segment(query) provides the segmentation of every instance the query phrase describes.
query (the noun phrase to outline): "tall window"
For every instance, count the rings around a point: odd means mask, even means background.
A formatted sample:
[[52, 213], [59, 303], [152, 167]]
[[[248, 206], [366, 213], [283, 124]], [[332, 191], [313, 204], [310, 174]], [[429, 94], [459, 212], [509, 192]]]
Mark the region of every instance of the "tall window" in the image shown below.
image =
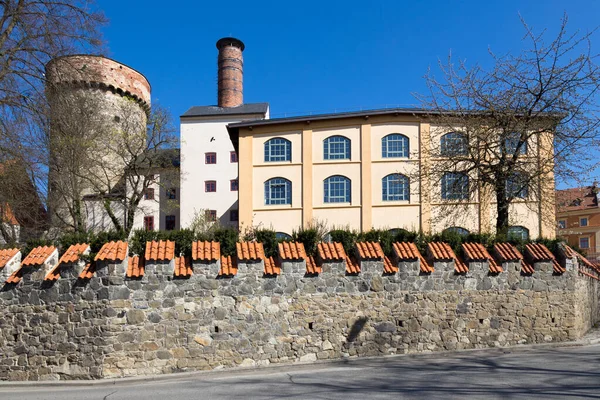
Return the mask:
[[147, 200], [154, 200], [154, 196], [155, 192], [154, 193], [154, 188], [146, 188], [144, 191], [144, 199]]
[[176, 221], [176, 217], [173, 215], [169, 215], [165, 217], [165, 229], [168, 230], [173, 230], [175, 229]]
[[154, 216], [145, 216], [144, 219], [144, 229], [147, 231], [154, 231]]
[[507, 235], [509, 239], [511, 239], [528, 240], [529, 236], [529, 231], [527, 228], [520, 226], [512, 226], [508, 228], [508, 229]]
[[442, 234], [447, 233], [453, 233], [457, 234], [461, 236], [465, 236], [469, 235], [469, 231], [467, 229], [460, 227], [453, 226], [455, 227], [450, 227], [445, 229], [442, 233]]
[[176, 189], [174, 188], [168, 188], [166, 191], [166, 198], [170, 200], [172, 200], [176, 199]]
[[350, 139], [342, 136], [332, 136], [324, 140], [324, 160], [346, 159], [350, 159], [350, 154], [351, 150]]
[[392, 174], [385, 176], [382, 180], [382, 201], [387, 201], [410, 200], [410, 189], [409, 180], [406, 176], [399, 174]]
[[529, 178], [527, 174], [520, 172], [516, 172], [506, 180], [506, 194], [507, 198], [520, 198], [524, 199], [528, 197], [528, 182]]
[[[502, 149], [503, 153], [511, 155], [516, 153], [521, 137], [520, 133], [514, 132], [506, 135], [503, 141], [502, 145]], [[523, 155], [527, 154], [527, 140], [520, 146], [518, 154]]]
[[216, 164], [217, 160], [216, 162], [217, 156], [216, 158], [216, 153], [212, 152], [207, 152], [209, 153], [205, 153], [205, 164]]
[[581, 217], [579, 218], [580, 226], [581, 227], [587, 227], [588, 225], [588, 218], [586, 217]]
[[590, 247], [589, 241], [589, 237], [580, 237], [579, 240], [579, 247], [582, 249], [589, 249]]
[[440, 154], [443, 156], [463, 156], [468, 154], [468, 139], [466, 135], [462, 133], [458, 132], [451, 132], [442, 136], [440, 142]]
[[217, 214], [216, 210], [207, 210], [205, 211], [206, 221], [209, 222], [216, 222], [217, 218]]
[[237, 163], [238, 161], [237, 153], [235, 151], [231, 151], [230, 154], [230, 162], [233, 163]]
[[230, 181], [230, 191], [238, 191], [238, 179], [234, 179]]
[[465, 200], [469, 199], [469, 180], [468, 176], [464, 173], [454, 172], [446, 172], [442, 177], [442, 199], [447, 200]]
[[233, 209], [231, 210], [230, 211], [230, 221], [235, 222], [239, 221], [239, 212], [237, 209]]
[[332, 176], [324, 180], [324, 203], [349, 203], [351, 200], [351, 180], [344, 176], [336, 175], [337, 176]]
[[291, 161], [291, 143], [289, 140], [281, 138], [274, 138], [265, 142], [264, 147], [264, 158], [265, 162], [274, 162]]
[[272, 205], [291, 204], [291, 182], [284, 178], [272, 178], [264, 183], [265, 197], [265, 205]]
[[205, 192], [216, 192], [216, 181], [205, 181]]
[[409, 139], [404, 135], [395, 133], [386, 136], [382, 138], [382, 158], [409, 158]]

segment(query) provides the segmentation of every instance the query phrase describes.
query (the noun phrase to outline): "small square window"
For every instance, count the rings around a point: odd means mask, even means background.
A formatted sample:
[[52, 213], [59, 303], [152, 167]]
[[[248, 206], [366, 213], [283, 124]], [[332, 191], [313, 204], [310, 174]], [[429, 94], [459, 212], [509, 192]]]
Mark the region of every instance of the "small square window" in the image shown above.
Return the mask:
[[205, 192], [216, 192], [216, 181], [205, 181]]
[[230, 221], [235, 222], [239, 221], [239, 211], [237, 210], [230, 210]]
[[167, 188], [166, 195], [167, 199], [172, 200], [176, 199], [176, 189], [174, 188], [169, 188], [168, 190]]
[[165, 229], [168, 230], [173, 230], [175, 229], [176, 221], [176, 217], [173, 215], [169, 215], [165, 217]]
[[561, 229], [566, 229], [566, 220], [559, 220], [558, 223], [558, 228]]
[[581, 217], [580, 220], [580, 227], [584, 227], [588, 226], [588, 218], [586, 217]]
[[217, 160], [217, 158], [216, 153], [212, 152], [208, 152], [210, 153], [205, 153], [205, 163], [208, 164], [216, 164]]
[[217, 214], [216, 210], [206, 210], [206, 220], [209, 222], [216, 222], [217, 218]]
[[146, 188], [144, 192], [144, 200], [154, 200], [154, 188]]
[[230, 181], [230, 190], [233, 191], [238, 191], [238, 180], [236, 179]]
[[154, 216], [145, 216], [144, 219], [144, 229], [147, 231], [154, 231]]
[[589, 244], [589, 237], [580, 237], [579, 240], [579, 247], [582, 249], [589, 249], [590, 245]]
[[237, 163], [238, 161], [238, 157], [236, 152], [235, 151], [231, 151], [230, 154], [230, 162], [233, 163]]

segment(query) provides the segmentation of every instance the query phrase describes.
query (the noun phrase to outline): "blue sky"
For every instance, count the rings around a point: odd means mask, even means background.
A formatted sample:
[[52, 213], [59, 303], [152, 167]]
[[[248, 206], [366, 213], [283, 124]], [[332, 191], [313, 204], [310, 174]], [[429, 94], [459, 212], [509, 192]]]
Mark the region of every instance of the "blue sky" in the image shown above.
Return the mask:
[[374, 1], [368, 2], [348, 1], [239, 1], [217, 2], [211, 1], [97, 0], [110, 22], [104, 31], [109, 51], [107, 55], [142, 72], [151, 82], [153, 99], [169, 109], [176, 119], [192, 105], [211, 105], [216, 103], [216, 41], [223, 36], [234, 36], [245, 42], [245, 102], [270, 102], [272, 117], [346, 110], [416, 105], [413, 92], [425, 92], [423, 77], [429, 67], [436, 68], [437, 59], [447, 57], [449, 52], [472, 63], [489, 64], [488, 47], [497, 52], [518, 51], [522, 44], [523, 29], [519, 20], [519, 13], [536, 31], [547, 27], [551, 33], [557, 30], [563, 12], [568, 12], [570, 28], [588, 32], [600, 24], [600, 1], [537, 1]]

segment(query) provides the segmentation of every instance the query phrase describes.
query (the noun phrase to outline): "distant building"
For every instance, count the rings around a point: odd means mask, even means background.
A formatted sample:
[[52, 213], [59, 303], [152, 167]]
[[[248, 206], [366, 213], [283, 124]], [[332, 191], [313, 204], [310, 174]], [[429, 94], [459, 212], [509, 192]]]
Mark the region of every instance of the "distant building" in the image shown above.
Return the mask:
[[592, 186], [588, 186], [556, 191], [556, 221], [557, 225], [556, 232], [557, 237], [564, 238], [570, 245], [577, 246], [586, 252], [590, 260], [600, 260], [600, 209], [598, 203], [598, 198], [599, 188], [595, 182]]

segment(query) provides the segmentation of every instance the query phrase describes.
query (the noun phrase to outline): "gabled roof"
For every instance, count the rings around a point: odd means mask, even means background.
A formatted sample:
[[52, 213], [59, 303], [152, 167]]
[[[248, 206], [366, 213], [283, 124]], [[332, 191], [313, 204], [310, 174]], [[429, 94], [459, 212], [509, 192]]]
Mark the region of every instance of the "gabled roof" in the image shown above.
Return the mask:
[[243, 260], [247, 261], [252, 260], [260, 260], [265, 258], [263, 244], [259, 242], [236, 242], [237, 256], [238, 260]]
[[94, 261], [102, 260], [117, 261], [122, 261], [126, 258], [128, 246], [127, 242], [121, 241], [113, 241], [103, 245], [103, 246], [97, 254]]
[[11, 249], [0, 249], [0, 268], [1, 268], [5, 267], [8, 262], [19, 253], [20, 250], [17, 248], [13, 248]]
[[53, 253], [57, 249], [53, 246], [41, 246], [33, 249], [22, 262], [22, 266], [27, 266], [42, 265]]
[[260, 114], [266, 114], [269, 107], [269, 103], [249, 103], [234, 107], [205, 106], [193, 106], [186, 111], [180, 118], [192, 117], [215, 116], [232, 116], [237, 115]]
[[199, 260], [202, 261], [218, 261], [221, 255], [220, 246], [220, 242], [212, 241], [213, 242], [203, 241], [193, 241], [192, 244], [192, 259], [195, 261]]
[[80, 255], [90, 248], [88, 244], [74, 244], [69, 247], [63, 254], [60, 259], [58, 264], [69, 263], [73, 263], [79, 260]]
[[128, 258], [128, 266], [126, 274], [127, 278], [140, 278], [144, 276], [145, 272], [145, 267], [143, 261], [139, 256], [135, 255], [135, 256]]
[[558, 213], [562, 212], [591, 209], [598, 209], [598, 201], [596, 193], [598, 192], [598, 188], [594, 185], [590, 186], [580, 187], [556, 191], [556, 204]]
[[321, 259], [325, 261], [331, 261], [335, 260], [340, 261], [346, 259], [346, 254], [344, 249], [341, 243], [336, 242], [332, 243], [321, 242], [317, 244], [318, 253]]
[[146, 243], [145, 256], [145, 261], [169, 261], [175, 258], [175, 242], [167, 240], [165, 241], [161, 240], [159, 241], [152, 241]]

